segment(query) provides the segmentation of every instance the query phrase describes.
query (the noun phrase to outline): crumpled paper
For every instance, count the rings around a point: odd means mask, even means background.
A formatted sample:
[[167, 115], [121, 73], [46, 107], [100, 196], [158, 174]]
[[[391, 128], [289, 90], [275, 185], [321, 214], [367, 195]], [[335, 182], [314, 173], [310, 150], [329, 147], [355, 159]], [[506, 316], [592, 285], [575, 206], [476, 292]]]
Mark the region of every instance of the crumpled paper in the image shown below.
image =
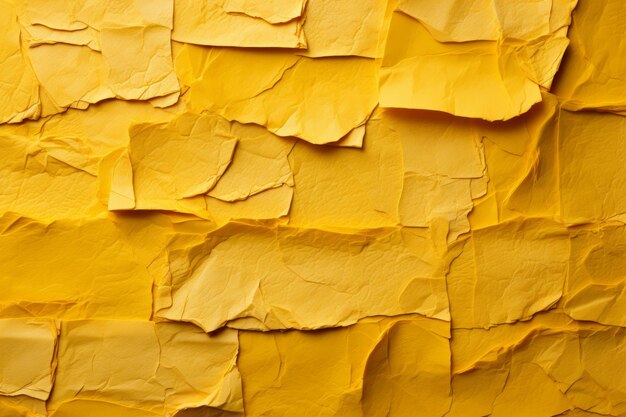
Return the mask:
[[142, 4], [131, 1], [115, 2], [88, 0], [76, 0], [51, 3], [39, 0], [31, 1], [17, 1], [19, 13], [18, 20], [25, 28], [23, 35], [29, 47], [28, 56], [42, 92], [42, 113], [49, 114], [61, 111], [68, 107], [86, 108], [90, 104], [110, 98], [119, 98], [127, 100], [142, 100], [155, 99], [154, 105], [165, 106], [176, 103], [179, 93], [179, 85], [172, 66], [170, 40], [173, 9], [172, 2], [167, 0]]
[[[110, 403], [120, 406], [156, 412], [160, 414], [197, 406], [208, 406], [227, 411], [240, 412], [243, 408], [240, 377], [236, 363], [238, 340], [236, 332], [227, 330], [217, 335], [209, 336], [193, 325], [160, 323], [145, 321], [75, 321], [62, 324], [60, 335], [58, 368], [56, 374], [57, 386], [48, 405], [49, 409], [59, 414], [68, 402], [74, 413], [80, 409], [88, 413], [91, 408], [90, 401]], [[90, 367], [77, 367], [76, 363], [91, 363]]]
[[169, 266], [162, 282], [156, 283], [155, 316], [171, 320], [195, 323], [208, 332], [224, 326], [247, 329], [312, 329], [350, 325], [365, 317], [416, 313], [445, 320], [449, 318], [445, 279], [446, 260], [441, 251], [445, 245], [444, 236], [435, 236], [436, 231], [381, 229], [355, 234], [309, 229], [258, 226], [239, 223], [231, 223], [204, 236], [182, 236], [171, 243], [168, 251]]
[[344, 416], [348, 417], [619, 416], [626, 414], [624, 367], [626, 216], [623, 159], [626, 135], [623, 31], [626, 3], [619, 0], [361, 0], [214, 0], [208, 1], [0, 0], [0, 223], [0, 417], [147, 417]]
[[399, 4], [399, 11], [393, 14], [381, 72], [381, 91], [380, 102], [383, 107], [410, 108], [442, 111], [460, 116], [492, 120], [506, 120], [524, 113], [541, 100], [540, 87], [549, 88], [568, 44], [567, 29], [570, 23], [570, 14], [577, 0], [493, 2], [487, 1], [443, 1], [435, 8], [420, 0], [401, 0]]
[[[303, 409], [320, 416], [411, 415], [417, 408], [423, 416], [443, 415], [450, 404], [450, 387], [447, 382], [450, 370], [449, 329], [443, 321], [410, 316], [406, 318], [368, 319], [350, 327], [311, 333], [298, 331], [261, 333], [245, 331], [240, 334], [241, 350], [239, 365], [243, 380], [248, 381], [243, 394], [249, 415], [263, 415], [271, 412], [289, 416], [301, 413]], [[402, 357], [403, 361], [395, 362], [392, 357]]]

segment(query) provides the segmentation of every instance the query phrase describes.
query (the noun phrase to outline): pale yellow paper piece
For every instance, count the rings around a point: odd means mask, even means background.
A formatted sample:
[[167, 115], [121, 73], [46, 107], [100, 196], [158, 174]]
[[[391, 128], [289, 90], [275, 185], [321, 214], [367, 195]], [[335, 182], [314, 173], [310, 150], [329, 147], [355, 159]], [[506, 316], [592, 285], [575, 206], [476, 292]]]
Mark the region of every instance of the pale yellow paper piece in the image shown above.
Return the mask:
[[303, 28], [307, 43], [307, 48], [299, 53], [303, 55], [313, 57], [338, 56], [358, 56], [372, 58], [382, 58], [382, 48], [384, 44], [385, 26], [391, 15], [391, 4], [384, 0], [361, 0], [356, 8], [353, 3], [340, 0], [307, 0], [305, 18]]
[[441, 231], [398, 229], [382, 229], [351, 233], [326, 232], [321, 230], [258, 226], [233, 223], [207, 234], [199, 234], [193, 239], [177, 239], [170, 244], [168, 273], [157, 284], [154, 315], [165, 319], [192, 322], [210, 332], [236, 319], [242, 319], [231, 326], [258, 329], [283, 329], [287, 328], [310, 329], [350, 325], [366, 316], [416, 313], [447, 320], [448, 312], [445, 279], [444, 237]]
[[558, 120], [559, 112], [557, 98], [545, 92], [542, 96], [542, 101], [525, 114], [508, 121], [491, 123], [479, 122], [475, 124], [476, 132], [482, 137], [489, 180], [486, 194], [474, 202], [474, 207], [469, 217], [472, 228], [482, 228], [521, 216], [554, 218], [560, 216], [560, 198], [557, 185], [559, 173], [557, 160], [558, 134]]
[[[205, 211], [203, 198], [192, 198], [205, 194], [214, 186], [230, 164], [238, 140], [232, 135], [230, 122], [218, 116], [199, 116], [191, 114], [184, 114], [168, 123], [154, 124], [138, 124], [131, 127], [129, 133], [130, 139], [128, 152], [122, 153], [113, 170], [111, 184], [111, 198], [109, 202], [109, 209], [159, 209], [195, 213]], [[122, 206], [124, 201], [129, 202], [127, 207]]]
[[[304, 9], [305, 0], [275, 0], [259, 2], [255, 2], [244, 0], [228, 0], [201, 2], [193, 0], [174, 0], [174, 17], [172, 39], [180, 42], [213, 46], [281, 48], [306, 48], [306, 40], [303, 32], [301, 15]], [[287, 8], [281, 7], [287, 3]], [[296, 14], [299, 9], [301, 14]], [[287, 19], [290, 15], [294, 18]]]
[[[519, 66], [526, 71], [537, 84], [547, 89], [551, 87], [552, 82], [568, 44], [567, 31], [570, 24], [572, 11], [577, 4], [577, 0], [539, 0], [535, 1], [521, 0], [442, 0], [435, 5], [423, 0], [399, 0], [398, 9], [422, 23], [435, 40], [442, 43], [482, 41], [493, 41], [499, 43], [504, 52], [508, 47], [513, 50]], [[506, 79], [509, 75], [508, 71], [503, 71], [502, 76]]]
[[289, 185], [283, 185], [276, 188], [271, 188], [265, 191], [251, 196], [245, 199], [231, 202], [224, 201], [208, 196], [204, 198], [207, 210], [210, 216], [210, 219], [218, 225], [223, 225], [233, 220], [263, 220], [282, 219], [281, 222], [286, 221], [286, 217], [289, 213], [295, 188]]
[[286, 185], [292, 187], [294, 186], [293, 175], [287, 158], [294, 145], [295, 140], [278, 137], [260, 126], [252, 125], [243, 125], [236, 123], [232, 125], [231, 132], [238, 140], [237, 147], [230, 165], [214, 187], [207, 193], [210, 197], [229, 202], [240, 201], [268, 190]]
[[398, 9], [422, 23], [433, 36], [437, 40], [441, 42], [462, 42], [486, 40], [497, 40], [502, 34], [494, 0], [440, 0], [435, 4], [425, 0], [398, 0]]
[[185, 113], [167, 123], [152, 123], [132, 126], [130, 133], [130, 142], [128, 150], [118, 150], [110, 154], [100, 166], [100, 191], [107, 195], [109, 210], [169, 210], [185, 213], [191, 213], [219, 224], [224, 224], [232, 219], [274, 219], [287, 215], [291, 204], [294, 182], [288, 158], [295, 140], [278, 137], [260, 126], [232, 123], [216, 115], [197, 115]]
[[510, 323], [531, 318], [535, 313], [551, 308], [561, 299], [565, 282], [569, 252], [568, 234], [565, 228], [558, 223], [545, 219], [529, 219], [514, 220], [482, 229], [473, 230], [467, 240], [458, 242], [462, 250], [453, 261], [447, 278], [453, 327], [458, 328], [478, 327], [487, 328], [503, 323]]
[[303, 408], [321, 417], [341, 416], [362, 417], [388, 414], [396, 416], [441, 416], [448, 409], [450, 402], [449, 376], [450, 372], [449, 330], [445, 322], [417, 317], [364, 320], [348, 328], [311, 332], [292, 331], [281, 333], [242, 332], [239, 364], [245, 385], [244, 396], [247, 415], [278, 413], [286, 417], [301, 417]]
[[0, 396], [27, 396], [33, 399], [44, 401], [48, 399], [53, 386], [57, 333], [57, 328], [53, 321], [37, 319], [0, 319], [0, 370]]
[[206, 48], [188, 45], [175, 48], [175, 64], [182, 83], [191, 87], [184, 97], [193, 112], [211, 111], [238, 122], [261, 124], [278, 136], [294, 136], [316, 144], [324, 144], [338, 141], [355, 128], [365, 123], [376, 105], [378, 95], [377, 86], [378, 65], [375, 60], [357, 57], [327, 58], [313, 59], [299, 56], [292, 52], [245, 50], [233, 48]]
[[193, 325], [176, 323], [156, 323], [148, 321], [78, 321], [63, 323], [61, 330], [55, 388], [49, 403], [49, 409], [55, 410], [68, 401], [81, 400], [109, 402], [131, 408], [161, 413], [172, 413], [180, 409], [205, 405], [228, 411], [243, 411], [240, 375], [236, 363], [238, 348], [237, 331], [225, 330], [215, 335], [208, 335]]
[[[170, 36], [172, 25], [172, 1], [162, 0], [143, 5], [129, 0], [112, 4], [108, 1], [85, 0], [51, 3], [39, 0], [21, 2], [20, 19], [28, 28], [42, 25], [50, 29], [53, 35], [49, 42], [35, 37], [28, 52], [32, 64], [46, 97], [43, 114], [57, 113], [68, 107], [85, 108], [89, 105], [108, 98], [119, 98], [127, 100], [144, 100], [168, 96], [168, 101], [159, 105], [170, 105], [176, 102], [179, 88], [171, 57]], [[63, 33], [62, 40], [54, 35], [54, 31]], [[73, 40], [67, 32], [76, 33], [77, 39]], [[87, 35], [94, 36], [93, 40], [88, 39]]]

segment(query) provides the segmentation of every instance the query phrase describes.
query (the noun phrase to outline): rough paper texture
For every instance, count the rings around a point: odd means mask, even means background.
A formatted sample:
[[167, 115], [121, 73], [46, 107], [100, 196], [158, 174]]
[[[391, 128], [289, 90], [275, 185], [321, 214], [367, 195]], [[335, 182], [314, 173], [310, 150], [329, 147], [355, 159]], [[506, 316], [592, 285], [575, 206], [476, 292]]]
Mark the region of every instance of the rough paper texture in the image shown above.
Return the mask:
[[569, 417], [626, 415], [626, 1], [620, 0], [89, 0], [0, 0], [0, 417]]

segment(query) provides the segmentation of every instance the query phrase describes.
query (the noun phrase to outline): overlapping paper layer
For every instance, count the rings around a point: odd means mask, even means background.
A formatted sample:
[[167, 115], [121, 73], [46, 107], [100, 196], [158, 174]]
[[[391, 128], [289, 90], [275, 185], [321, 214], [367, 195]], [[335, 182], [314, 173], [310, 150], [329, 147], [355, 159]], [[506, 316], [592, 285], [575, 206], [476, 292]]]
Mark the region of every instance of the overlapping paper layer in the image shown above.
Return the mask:
[[619, 0], [360, 0], [151, 0], [0, 0], [0, 275], [0, 417], [303, 417], [626, 416], [626, 131], [626, 2]]

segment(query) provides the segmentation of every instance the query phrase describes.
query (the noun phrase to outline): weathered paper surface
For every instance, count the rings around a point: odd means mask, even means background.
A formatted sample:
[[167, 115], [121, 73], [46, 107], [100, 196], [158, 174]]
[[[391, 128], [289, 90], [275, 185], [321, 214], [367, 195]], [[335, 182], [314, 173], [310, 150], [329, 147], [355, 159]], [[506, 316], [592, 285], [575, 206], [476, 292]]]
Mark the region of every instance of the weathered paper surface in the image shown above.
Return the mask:
[[153, 0], [0, 0], [0, 417], [565, 417], [626, 415], [626, 167], [626, 41], [626, 3], [622, 0]]

